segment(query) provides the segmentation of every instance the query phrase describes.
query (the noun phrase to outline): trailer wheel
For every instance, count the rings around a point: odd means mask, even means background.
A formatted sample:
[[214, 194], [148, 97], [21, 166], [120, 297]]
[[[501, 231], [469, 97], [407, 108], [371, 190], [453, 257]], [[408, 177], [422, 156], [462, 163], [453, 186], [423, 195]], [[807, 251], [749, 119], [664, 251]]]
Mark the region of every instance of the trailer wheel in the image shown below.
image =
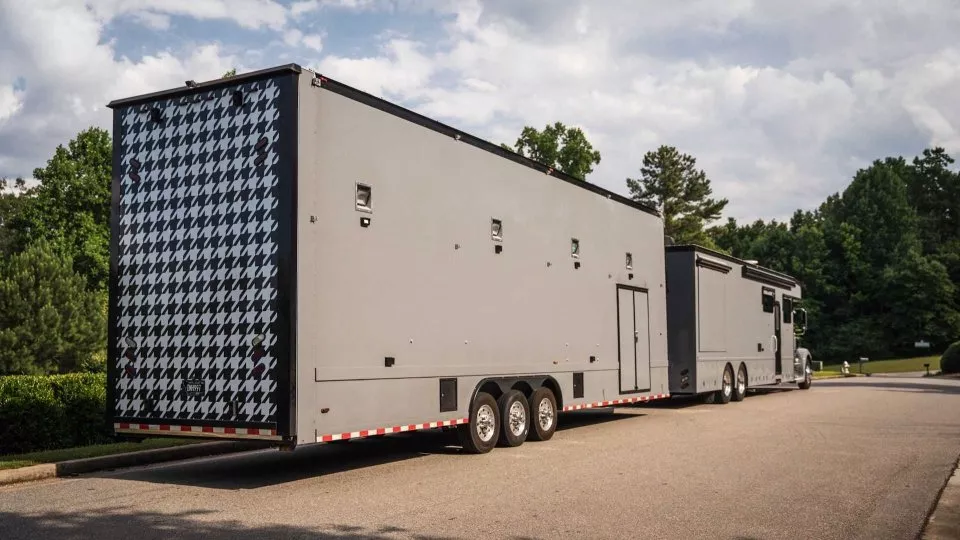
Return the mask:
[[812, 384], [812, 376], [810, 372], [805, 370], [804, 379], [798, 383], [798, 387], [803, 390], [806, 390], [810, 388]]
[[475, 454], [483, 454], [489, 452], [496, 446], [499, 436], [501, 422], [497, 401], [489, 394], [485, 392], [478, 392], [471, 405], [469, 423], [458, 426], [458, 433], [462, 446], [467, 452]]
[[728, 363], [724, 369], [724, 370], [721, 382], [721, 388], [718, 392], [717, 398], [717, 402], [721, 404], [729, 403], [732, 398], [734, 390], [734, 377], [732, 368]]
[[545, 387], [540, 387], [533, 392], [528, 401], [531, 414], [531, 427], [528, 438], [535, 441], [547, 441], [552, 437], [556, 430], [558, 417], [557, 412], [556, 398], [551, 390]]
[[745, 365], [741, 363], [738, 369], [736, 380], [733, 390], [732, 401], [740, 402], [745, 398], [747, 387], [747, 373]]
[[520, 446], [528, 437], [531, 422], [529, 405], [523, 393], [517, 390], [510, 390], [501, 396], [498, 402], [502, 424], [499, 440], [501, 445], [509, 447]]

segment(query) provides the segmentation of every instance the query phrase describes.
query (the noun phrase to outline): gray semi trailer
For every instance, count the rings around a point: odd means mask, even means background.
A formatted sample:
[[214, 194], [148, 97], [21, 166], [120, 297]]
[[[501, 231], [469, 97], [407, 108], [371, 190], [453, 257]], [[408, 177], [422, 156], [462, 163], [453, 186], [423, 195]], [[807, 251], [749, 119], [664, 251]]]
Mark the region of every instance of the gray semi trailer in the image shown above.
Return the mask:
[[668, 305], [668, 343], [670, 395], [701, 395], [706, 401], [724, 403], [743, 400], [749, 387], [764, 387], [795, 383], [802, 389], [808, 389], [812, 383], [811, 353], [796, 342], [806, 326], [806, 312], [801, 306], [801, 286], [794, 277], [736, 258], [697, 246], [667, 246], [666, 250]]
[[108, 417], [116, 433], [132, 436], [167, 435], [261, 440], [285, 447], [456, 425], [465, 449], [477, 453], [552, 437], [561, 411], [642, 402], [669, 397], [667, 275], [671, 267], [658, 211], [295, 65], [288, 65], [114, 102], [108, 386]]

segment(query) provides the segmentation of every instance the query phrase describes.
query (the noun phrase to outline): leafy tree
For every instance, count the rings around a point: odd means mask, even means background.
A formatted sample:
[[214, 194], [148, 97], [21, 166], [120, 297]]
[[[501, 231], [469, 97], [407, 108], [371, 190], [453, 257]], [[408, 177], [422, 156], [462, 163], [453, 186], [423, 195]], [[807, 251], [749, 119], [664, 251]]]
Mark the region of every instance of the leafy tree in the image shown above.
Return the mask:
[[728, 203], [728, 199], [713, 199], [710, 181], [704, 171], [696, 169], [696, 159], [689, 155], [679, 153], [675, 147], [661, 145], [657, 150], [648, 152], [644, 156], [640, 179], [627, 178], [627, 186], [634, 200], [655, 206], [660, 209], [664, 220], [665, 234], [681, 244], [694, 243], [711, 246], [713, 242], [704, 229], [707, 224], [719, 218], [721, 213]]
[[889, 160], [885, 162], [876, 161], [869, 167], [858, 172], [843, 194], [840, 212], [843, 221], [855, 227], [863, 249], [861, 255], [869, 267], [877, 271], [905, 256], [912, 250], [919, 248], [917, 216], [908, 199], [906, 177], [907, 172], [900, 161]]
[[85, 279], [73, 271], [71, 258], [60, 256], [46, 240], [39, 239], [23, 252], [19, 253], [0, 263], [0, 374], [42, 374], [70, 372], [89, 364], [94, 353], [103, 349], [105, 340], [105, 296], [101, 293], [87, 290]]
[[109, 224], [111, 191], [112, 145], [108, 131], [94, 127], [80, 132], [66, 147], [59, 145], [45, 167], [34, 169], [34, 177], [41, 183], [22, 195], [22, 207], [8, 226], [17, 250], [22, 250], [41, 239], [48, 240], [56, 251], [73, 262], [73, 269], [85, 278], [90, 289], [105, 290], [109, 271]]
[[960, 318], [953, 300], [956, 286], [951, 281], [946, 269], [940, 262], [931, 257], [921, 255], [918, 251], [913, 251], [884, 270], [883, 282], [886, 286], [882, 297], [890, 308], [884, 314], [882, 325], [887, 331], [884, 341], [894, 350], [908, 352], [918, 338], [926, 339], [938, 346], [946, 346], [957, 337], [960, 326]]
[[235, 76], [236, 76], [237, 72], [236, 68], [233, 68], [224, 73], [224, 75], [220, 78], [229, 78]]
[[524, 127], [513, 148], [505, 144], [501, 145], [505, 149], [510, 150], [581, 180], [585, 180], [586, 176], [592, 172], [595, 165], [599, 164], [601, 157], [599, 152], [595, 150], [579, 127], [569, 127], [560, 122], [556, 122], [548, 125], [541, 131], [529, 126]]
[[25, 191], [25, 181], [21, 178], [11, 181], [0, 177], [0, 256], [8, 256], [13, 253], [16, 240], [13, 224], [17, 222], [22, 210], [25, 198], [20, 195]]
[[926, 253], [938, 253], [940, 244], [960, 239], [960, 175], [949, 168], [954, 164], [954, 159], [946, 153], [943, 148], [938, 147], [931, 149], [925, 149], [922, 156], [914, 158], [910, 173], [907, 177], [909, 199], [918, 214], [921, 239]]

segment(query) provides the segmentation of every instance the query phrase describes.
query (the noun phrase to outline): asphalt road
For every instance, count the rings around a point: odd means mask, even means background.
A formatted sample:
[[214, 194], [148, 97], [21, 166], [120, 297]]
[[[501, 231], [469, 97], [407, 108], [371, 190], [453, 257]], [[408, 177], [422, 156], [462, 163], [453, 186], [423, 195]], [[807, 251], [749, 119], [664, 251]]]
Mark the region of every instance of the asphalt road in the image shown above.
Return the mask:
[[914, 539], [960, 453], [960, 381], [895, 378], [816, 381], [813, 389], [750, 395], [744, 402], [720, 405], [674, 402], [567, 415], [553, 440], [476, 456], [460, 454], [450, 433], [424, 433], [303, 449], [293, 453], [266, 451], [0, 488], [0, 539], [103, 538], [207, 540], [289, 538], [731, 538]]

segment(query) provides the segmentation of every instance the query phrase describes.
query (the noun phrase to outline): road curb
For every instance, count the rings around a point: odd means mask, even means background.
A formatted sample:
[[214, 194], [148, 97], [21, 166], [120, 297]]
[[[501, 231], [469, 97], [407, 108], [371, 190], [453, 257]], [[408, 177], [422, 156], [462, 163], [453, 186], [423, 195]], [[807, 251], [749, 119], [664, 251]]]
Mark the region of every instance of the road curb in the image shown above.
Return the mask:
[[953, 470], [941, 489], [935, 502], [928, 515], [923, 528], [918, 538], [925, 540], [943, 540], [960, 538], [960, 457], [954, 464]]
[[47, 464], [43, 464], [0, 471], [0, 486], [59, 477], [71, 476], [85, 473], [201, 457], [259, 449], [264, 446], [255, 443], [230, 441], [192, 444], [181, 446], [140, 451]]

